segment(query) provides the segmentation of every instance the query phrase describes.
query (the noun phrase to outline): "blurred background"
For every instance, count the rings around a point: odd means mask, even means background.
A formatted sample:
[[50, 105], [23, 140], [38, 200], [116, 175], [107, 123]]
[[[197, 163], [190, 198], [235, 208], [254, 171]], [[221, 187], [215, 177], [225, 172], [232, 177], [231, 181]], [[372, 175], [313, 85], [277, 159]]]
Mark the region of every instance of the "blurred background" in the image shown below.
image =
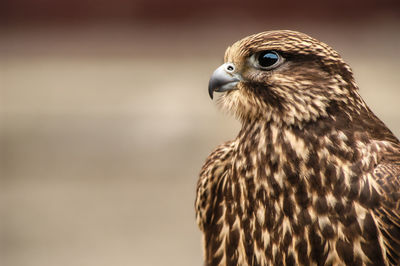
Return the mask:
[[10, 266], [117, 265], [202, 265], [201, 235], [195, 222], [194, 204], [197, 176], [203, 161], [216, 145], [235, 136], [240, 128], [235, 120], [219, 112], [207, 94], [208, 77], [221, 64], [225, 48], [235, 41], [249, 34], [272, 29], [290, 29], [305, 32], [333, 46], [353, 68], [364, 99], [396, 135], [400, 137], [400, 74], [400, 1], [345, 0], [329, 1], [308, 0], [302, 1], [231, 1], [137, 0], [92, 1], [70, 0], [1, 0], [0, 6], [0, 265]]

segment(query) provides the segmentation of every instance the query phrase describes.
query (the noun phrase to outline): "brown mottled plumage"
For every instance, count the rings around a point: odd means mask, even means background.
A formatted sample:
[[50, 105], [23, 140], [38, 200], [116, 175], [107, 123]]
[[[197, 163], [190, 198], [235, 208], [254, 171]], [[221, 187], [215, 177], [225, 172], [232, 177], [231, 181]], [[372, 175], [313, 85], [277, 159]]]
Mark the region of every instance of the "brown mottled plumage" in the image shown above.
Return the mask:
[[[204, 235], [205, 265], [400, 265], [400, 142], [370, 110], [360, 96], [350, 68], [333, 49], [327, 45], [304, 34], [292, 31], [271, 31], [250, 36], [237, 42], [227, 49], [225, 56], [225, 64], [215, 72], [210, 83], [210, 96], [215, 91], [224, 91], [219, 100], [221, 107], [230, 111], [241, 121], [242, 127], [236, 139], [220, 145], [207, 159], [201, 171], [197, 189], [196, 209], [197, 221]], [[276, 63], [271, 66], [263, 67], [276, 59]]]

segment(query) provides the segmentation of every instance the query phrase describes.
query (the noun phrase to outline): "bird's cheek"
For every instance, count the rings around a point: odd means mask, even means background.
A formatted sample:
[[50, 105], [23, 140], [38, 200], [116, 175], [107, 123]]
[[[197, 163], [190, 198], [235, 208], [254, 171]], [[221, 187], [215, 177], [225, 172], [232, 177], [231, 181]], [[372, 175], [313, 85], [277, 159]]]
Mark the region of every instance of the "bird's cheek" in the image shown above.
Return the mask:
[[268, 83], [269, 78], [267, 74], [266, 76], [266, 73], [260, 71], [252, 70], [247, 70], [249, 71], [245, 71], [242, 73], [243, 79], [249, 83]]

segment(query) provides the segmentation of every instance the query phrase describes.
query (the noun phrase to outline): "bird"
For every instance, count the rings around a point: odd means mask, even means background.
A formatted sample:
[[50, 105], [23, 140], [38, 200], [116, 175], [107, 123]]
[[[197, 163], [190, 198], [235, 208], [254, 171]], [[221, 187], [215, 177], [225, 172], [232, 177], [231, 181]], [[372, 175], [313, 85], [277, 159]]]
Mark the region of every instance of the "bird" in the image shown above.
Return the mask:
[[209, 81], [208, 91], [211, 98], [218, 92], [217, 106], [239, 120], [241, 127], [237, 137], [220, 145], [209, 155], [201, 169], [196, 190], [195, 209], [197, 223], [202, 233], [204, 260], [204, 265], [400, 265], [400, 142], [381, 120], [374, 114], [361, 97], [351, 69], [338, 53], [328, 45], [304, 33], [287, 30], [277, 30], [258, 33], [241, 39], [226, 49], [223, 64], [215, 70]]

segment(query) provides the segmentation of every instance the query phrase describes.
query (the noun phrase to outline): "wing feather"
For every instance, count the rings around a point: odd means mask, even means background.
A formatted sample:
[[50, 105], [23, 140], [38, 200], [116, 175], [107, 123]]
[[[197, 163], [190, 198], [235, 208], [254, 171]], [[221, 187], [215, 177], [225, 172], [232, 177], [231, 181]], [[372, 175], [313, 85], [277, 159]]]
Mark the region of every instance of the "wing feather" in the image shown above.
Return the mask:
[[231, 162], [231, 158], [234, 145], [234, 141], [229, 141], [219, 146], [209, 155], [200, 172], [200, 175], [197, 186], [197, 192], [195, 205], [197, 222], [201, 230], [203, 231], [208, 219], [207, 216], [208, 210], [210, 209], [211, 201], [214, 195], [211, 195], [215, 186], [221, 179], [221, 178], [228, 169]]
[[373, 175], [379, 186], [383, 197], [381, 206], [373, 211], [376, 215], [379, 229], [381, 232], [383, 237], [387, 255], [392, 265], [400, 265], [400, 151], [392, 152], [383, 158], [382, 162], [375, 167]]

